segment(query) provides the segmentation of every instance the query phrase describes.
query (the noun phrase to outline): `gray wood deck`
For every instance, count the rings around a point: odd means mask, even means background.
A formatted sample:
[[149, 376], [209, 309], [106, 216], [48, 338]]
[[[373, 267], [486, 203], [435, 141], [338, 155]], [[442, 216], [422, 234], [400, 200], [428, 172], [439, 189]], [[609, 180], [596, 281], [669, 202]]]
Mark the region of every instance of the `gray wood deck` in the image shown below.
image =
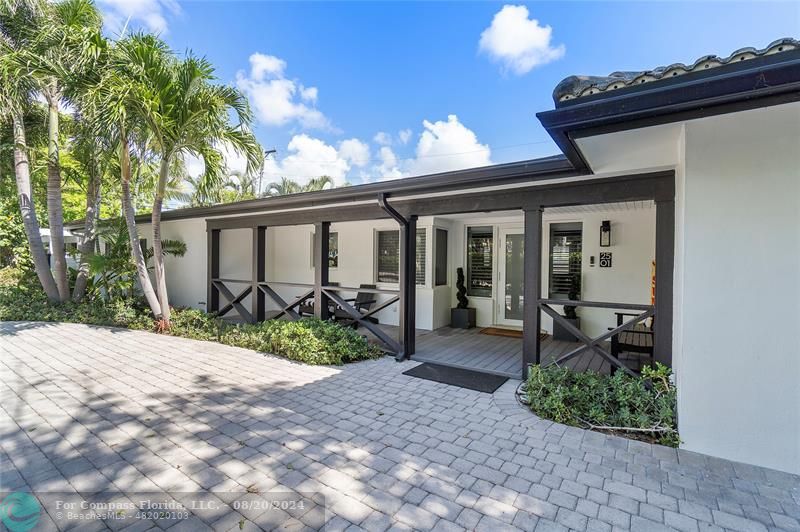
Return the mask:
[[[410, 357], [414, 360], [476, 370], [521, 379], [522, 369], [522, 339], [483, 334], [480, 327], [466, 330], [444, 327], [433, 331], [417, 330], [416, 341], [416, 353]], [[548, 335], [542, 342], [542, 362], [550, 361], [583, 344], [555, 340]], [[592, 370], [607, 373], [610, 366], [598, 356], [591, 353], [585, 353], [567, 362], [567, 366], [578, 371]], [[380, 325], [386, 332], [393, 335], [397, 335], [397, 326]]]

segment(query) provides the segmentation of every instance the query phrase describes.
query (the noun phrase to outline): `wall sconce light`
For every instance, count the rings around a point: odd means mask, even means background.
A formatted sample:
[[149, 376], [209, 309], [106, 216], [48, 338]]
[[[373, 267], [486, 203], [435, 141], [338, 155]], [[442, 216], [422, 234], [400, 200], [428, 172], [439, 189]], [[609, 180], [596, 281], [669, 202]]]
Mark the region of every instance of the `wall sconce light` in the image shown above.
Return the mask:
[[611, 247], [611, 225], [610, 221], [606, 220], [601, 222], [600, 235], [600, 247]]

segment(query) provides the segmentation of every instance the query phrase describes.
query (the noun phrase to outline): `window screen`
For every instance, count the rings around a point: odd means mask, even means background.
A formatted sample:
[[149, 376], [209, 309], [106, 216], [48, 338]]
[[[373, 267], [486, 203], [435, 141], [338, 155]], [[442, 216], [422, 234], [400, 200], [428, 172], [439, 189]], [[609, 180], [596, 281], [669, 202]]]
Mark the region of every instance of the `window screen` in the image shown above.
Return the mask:
[[468, 251], [467, 264], [467, 289], [469, 295], [490, 297], [492, 293], [493, 277], [493, 233], [492, 226], [486, 227], [469, 227], [467, 231], [467, 247]]
[[448, 234], [447, 230], [437, 228], [435, 231], [435, 237], [434, 241], [435, 247], [434, 253], [435, 257], [434, 273], [435, 281], [435, 286], [447, 285], [448, 265]]
[[386, 283], [399, 283], [399, 230], [390, 230], [388, 231], [378, 231], [376, 238], [376, 281]]
[[426, 229], [416, 229], [416, 253], [415, 257], [416, 267], [416, 285], [425, 285], [426, 279]]
[[550, 229], [550, 253], [549, 292], [550, 298], [568, 298], [574, 282], [578, 299], [580, 295], [581, 270], [582, 250], [582, 223], [565, 223], [563, 224], [551, 224]]

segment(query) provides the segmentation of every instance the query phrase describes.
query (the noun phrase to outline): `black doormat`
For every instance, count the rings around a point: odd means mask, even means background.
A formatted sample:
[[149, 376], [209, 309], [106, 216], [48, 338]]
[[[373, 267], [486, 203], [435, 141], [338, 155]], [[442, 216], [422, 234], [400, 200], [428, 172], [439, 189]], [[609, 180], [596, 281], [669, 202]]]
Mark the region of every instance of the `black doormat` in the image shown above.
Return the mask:
[[429, 363], [423, 363], [403, 373], [410, 376], [456, 386], [476, 391], [488, 393], [493, 393], [509, 379], [498, 375], [489, 374], [476, 371]]

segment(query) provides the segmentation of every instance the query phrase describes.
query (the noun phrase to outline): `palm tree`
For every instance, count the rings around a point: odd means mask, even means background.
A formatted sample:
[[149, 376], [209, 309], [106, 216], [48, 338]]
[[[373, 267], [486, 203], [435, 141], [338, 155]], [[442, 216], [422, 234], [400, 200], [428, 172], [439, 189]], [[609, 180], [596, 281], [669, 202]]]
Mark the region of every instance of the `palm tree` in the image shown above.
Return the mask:
[[31, 187], [30, 168], [24, 121], [24, 112], [31, 104], [33, 85], [20, 67], [21, 57], [31, 40], [31, 30], [40, 24], [43, 6], [38, 2], [21, 1], [16, 3], [4, 0], [0, 5], [0, 118], [11, 121], [13, 129], [15, 176], [22, 219], [37, 276], [49, 300], [53, 302], [61, 301], [60, 294], [52, 274], [42, 240]]
[[333, 188], [336, 186], [334, 180], [330, 176], [325, 175], [314, 178], [312, 178], [306, 185], [302, 187], [302, 192], [319, 191], [323, 190], [327, 188]]
[[94, 49], [93, 44], [100, 33], [101, 17], [91, 0], [64, 0], [58, 3], [44, 5], [43, 15], [28, 48], [24, 49], [21, 56], [28, 71], [33, 77], [39, 92], [47, 102], [48, 114], [47, 207], [50, 236], [50, 252], [53, 259], [53, 270], [61, 302], [66, 301], [70, 297], [63, 230], [62, 177], [59, 153], [61, 147], [59, 106], [67, 95], [69, 79], [78, 77], [92, 54], [85, 51]]
[[[251, 117], [246, 98], [238, 91], [230, 87], [213, 84], [213, 69], [208, 61], [189, 56], [181, 61], [176, 60], [163, 41], [151, 35], [136, 34], [117, 42], [109, 70], [93, 92], [92, 100], [102, 130], [114, 137], [119, 147], [123, 208], [130, 235], [131, 245], [142, 289], [161, 328], [169, 327], [170, 314], [166, 286], [161, 233], [161, 212], [175, 166], [188, 153], [204, 160], [205, 174], [196, 186], [200, 193], [206, 193], [223, 180], [223, 158], [218, 148], [225, 145], [247, 157], [249, 171], [259, 168], [263, 154], [249, 128]], [[146, 156], [158, 162], [159, 168], [151, 216], [153, 233], [155, 289], [150, 281], [144, 259], [139, 249], [131, 191], [131, 145], [139, 149], [139, 169]], [[239, 124], [232, 124], [230, 118], [231, 111], [237, 116]]]
[[[46, 80], [48, 75], [61, 80], [67, 100], [76, 107], [75, 128], [73, 135], [73, 152], [82, 167], [86, 181], [86, 205], [84, 215], [84, 234], [79, 248], [80, 258], [72, 298], [75, 302], [83, 300], [90, 274], [90, 261], [95, 249], [97, 225], [99, 220], [102, 182], [102, 178], [109, 162], [109, 154], [114, 149], [105, 138], [96, 134], [91, 126], [93, 119], [87, 115], [89, 111], [84, 102], [87, 91], [98, 83], [108, 60], [109, 43], [102, 35], [102, 19], [92, 0], [65, 0], [54, 7], [55, 22], [47, 47], [49, 56], [54, 56], [53, 51], [57, 52], [55, 58], [46, 56], [48, 61], [39, 61], [42, 77]], [[56, 168], [60, 168], [57, 157], [54, 161]]]
[[[152, 120], [149, 110], [155, 108], [157, 96], [148, 78], [154, 76], [163, 75], [169, 62], [169, 51], [163, 42], [151, 35], [135, 34], [117, 42], [109, 51], [108, 67], [102, 73], [97, 83], [86, 92], [86, 106], [93, 121], [93, 127], [96, 134], [106, 137], [118, 154], [116, 162], [119, 166], [122, 210], [128, 231], [128, 237], [140, 287], [156, 320], [162, 319], [162, 308], [150, 279], [144, 255], [139, 244], [138, 230], [136, 226], [134, 200], [132, 193], [133, 177], [131, 162], [131, 151], [138, 148], [141, 155], [145, 155], [150, 144]], [[143, 160], [139, 156], [137, 167], [142, 168]]]
[[[252, 173], [261, 166], [263, 152], [249, 128], [252, 118], [246, 97], [235, 88], [214, 84], [213, 67], [206, 59], [194, 57], [190, 53], [183, 61], [169, 61], [149, 78], [152, 88], [158, 96], [146, 119], [154, 137], [154, 147], [160, 160], [160, 171], [151, 214], [154, 248], [154, 268], [157, 293], [161, 309], [163, 326], [168, 328], [170, 319], [161, 236], [161, 215], [171, 168], [175, 159], [182, 159], [184, 155], [191, 154], [204, 160], [205, 172], [196, 188], [201, 194], [225, 180], [223, 160], [218, 147], [226, 146], [247, 158], [248, 172]], [[238, 123], [230, 123], [231, 112], [237, 117]]]
[[102, 178], [110, 164], [110, 154], [113, 148], [104, 138], [96, 135], [90, 126], [90, 122], [85, 120], [78, 120], [74, 142], [74, 153], [86, 176], [86, 205], [84, 219], [84, 231], [79, 249], [80, 255], [80, 260], [72, 296], [73, 301], [77, 302], [83, 299], [89, 280], [91, 259], [94, 254], [97, 237], [97, 228], [99, 220], [102, 184]]
[[302, 185], [293, 180], [283, 177], [277, 182], [273, 182], [267, 185], [267, 191], [266, 195], [271, 196], [278, 196], [323, 190], [327, 188], [333, 188], [336, 186], [334, 180], [329, 176], [324, 175], [311, 179], [307, 184]]
[[292, 180], [282, 176], [281, 181], [269, 183], [267, 186], [267, 195], [272, 196], [279, 196], [299, 193], [302, 192], [300, 184]]

